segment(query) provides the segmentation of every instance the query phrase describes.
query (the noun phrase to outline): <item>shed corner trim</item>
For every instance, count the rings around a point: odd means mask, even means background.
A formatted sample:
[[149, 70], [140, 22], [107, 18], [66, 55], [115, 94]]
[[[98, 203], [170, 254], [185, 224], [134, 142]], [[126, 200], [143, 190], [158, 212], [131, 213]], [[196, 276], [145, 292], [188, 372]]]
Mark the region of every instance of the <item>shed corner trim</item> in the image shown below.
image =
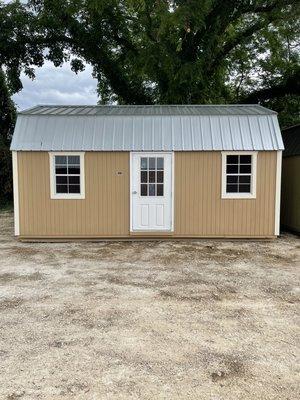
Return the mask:
[[12, 151], [13, 177], [13, 191], [14, 211], [14, 232], [15, 236], [19, 236], [20, 234], [20, 227], [19, 206], [19, 187], [18, 166], [18, 158], [17, 151]]
[[277, 152], [276, 173], [276, 182], [275, 203], [275, 230], [274, 234], [279, 237], [280, 231], [280, 213], [281, 193], [281, 184], [282, 164], [282, 150], [278, 151]]

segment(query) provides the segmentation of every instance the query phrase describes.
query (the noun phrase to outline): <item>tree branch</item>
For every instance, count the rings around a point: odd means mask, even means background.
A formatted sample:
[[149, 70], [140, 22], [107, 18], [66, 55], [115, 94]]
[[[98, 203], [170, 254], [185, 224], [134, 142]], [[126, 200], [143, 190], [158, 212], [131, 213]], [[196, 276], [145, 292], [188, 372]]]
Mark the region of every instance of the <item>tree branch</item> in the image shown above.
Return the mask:
[[244, 30], [240, 32], [234, 37], [226, 42], [219, 52], [216, 52], [214, 59], [214, 61], [210, 64], [209, 68], [211, 71], [216, 69], [228, 54], [236, 47], [240, 44], [245, 42], [248, 39], [255, 33], [267, 26], [271, 23], [275, 21], [286, 17], [280, 14], [275, 13], [271, 13], [273, 14], [268, 15], [266, 19], [259, 19], [254, 23], [248, 27]]
[[287, 95], [298, 95], [300, 92], [300, 67], [294, 74], [288, 77], [283, 81], [279, 83], [275, 83], [271, 86], [267, 88], [263, 88], [255, 91], [249, 94], [243, 98], [240, 102], [245, 104], [246, 103], [257, 103], [261, 101], [270, 99], [274, 98], [283, 97]]

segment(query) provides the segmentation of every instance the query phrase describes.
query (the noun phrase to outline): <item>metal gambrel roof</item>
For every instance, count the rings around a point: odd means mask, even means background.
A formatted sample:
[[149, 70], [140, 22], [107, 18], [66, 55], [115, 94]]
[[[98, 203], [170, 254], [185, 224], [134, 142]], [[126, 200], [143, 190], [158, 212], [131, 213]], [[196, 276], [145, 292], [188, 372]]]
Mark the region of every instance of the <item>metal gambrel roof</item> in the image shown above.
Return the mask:
[[19, 113], [23, 115], [60, 115], [64, 116], [71, 115], [85, 116], [106, 115], [128, 115], [132, 116], [143, 115], [272, 115], [277, 113], [273, 111], [256, 104], [245, 105], [236, 105], [131, 105], [111, 106], [107, 105], [103, 106], [61, 106], [49, 105], [37, 106]]
[[155, 106], [132, 106], [39, 106], [19, 113], [10, 150], [21, 151], [172, 151], [246, 150], [282, 150], [283, 146], [281, 135], [276, 113], [258, 105], [177, 105]]

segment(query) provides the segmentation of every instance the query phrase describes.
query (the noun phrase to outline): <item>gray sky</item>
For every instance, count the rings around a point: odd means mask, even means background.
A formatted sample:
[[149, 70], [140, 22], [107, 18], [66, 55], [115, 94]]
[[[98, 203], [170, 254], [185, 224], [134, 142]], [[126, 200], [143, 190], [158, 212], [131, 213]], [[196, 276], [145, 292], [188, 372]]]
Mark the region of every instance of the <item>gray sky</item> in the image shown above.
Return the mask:
[[85, 71], [76, 74], [72, 72], [68, 63], [66, 63], [61, 67], [55, 68], [51, 62], [45, 62], [43, 67], [36, 69], [36, 77], [33, 81], [26, 76], [22, 75], [23, 90], [12, 97], [20, 110], [34, 106], [38, 104], [96, 104], [97, 100], [96, 87], [97, 81], [91, 77], [92, 70], [91, 66], [87, 65]]

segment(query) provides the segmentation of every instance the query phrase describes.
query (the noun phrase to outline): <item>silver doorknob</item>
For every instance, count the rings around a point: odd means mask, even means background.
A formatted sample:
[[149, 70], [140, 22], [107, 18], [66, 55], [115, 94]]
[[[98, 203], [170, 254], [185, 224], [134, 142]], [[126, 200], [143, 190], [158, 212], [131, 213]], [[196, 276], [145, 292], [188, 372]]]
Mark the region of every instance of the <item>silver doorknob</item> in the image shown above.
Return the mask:
[[132, 191], [132, 194], [137, 194], [137, 191]]

